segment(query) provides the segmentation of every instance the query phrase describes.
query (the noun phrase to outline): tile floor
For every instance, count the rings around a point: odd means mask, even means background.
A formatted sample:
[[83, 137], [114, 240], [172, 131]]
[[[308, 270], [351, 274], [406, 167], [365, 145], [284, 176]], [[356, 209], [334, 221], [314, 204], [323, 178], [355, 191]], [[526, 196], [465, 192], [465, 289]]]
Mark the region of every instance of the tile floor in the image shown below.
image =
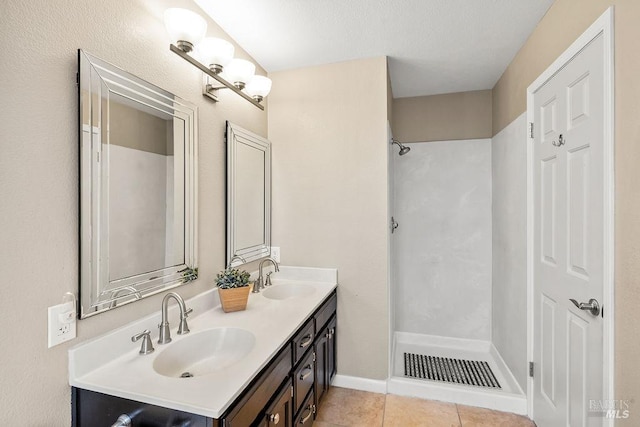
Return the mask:
[[336, 387], [332, 387], [320, 406], [314, 427], [335, 427], [354, 426], [371, 427], [375, 426], [398, 427], [426, 426], [431, 427], [535, 427], [534, 423], [526, 417], [513, 414], [449, 403], [406, 397], [366, 392]]

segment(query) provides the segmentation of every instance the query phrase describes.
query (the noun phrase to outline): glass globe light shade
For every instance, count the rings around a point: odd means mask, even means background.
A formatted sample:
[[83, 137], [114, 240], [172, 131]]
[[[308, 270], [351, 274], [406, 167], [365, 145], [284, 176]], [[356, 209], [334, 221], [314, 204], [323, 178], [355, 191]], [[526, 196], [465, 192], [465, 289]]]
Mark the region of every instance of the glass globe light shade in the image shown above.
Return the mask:
[[224, 66], [225, 66], [233, 59], [234, 51], [234, 46], [225, 40], [211, 37], [206, 37], [197, 45], [198, 55], [202, 63], [208, 66], [211, 70], [217, 74], [221, 72]]
[[241, 59], [232, 59], [225, 67], [225, 75], [227, 76], [227, 80], [231, 82], [239, 89], [243, 89], [248, 81], [250, 81], [255, 73], [255, 65], [249, 61]]
[[248, 95], [252, 97], [259, 102], [268, 95], [270, 91], [272, 86], [272, 82], [269, 78], [264, 76], [256, 75], [246, 84], [245, 90]]
[[204, 18], [192, 11], [180, 8], [168, 8], [164, 14], [165, 26], [172, 40], [176, 42], [177, 47], [186, 52], [190, 52], [204, 37], [207, 29], [207, 24]]

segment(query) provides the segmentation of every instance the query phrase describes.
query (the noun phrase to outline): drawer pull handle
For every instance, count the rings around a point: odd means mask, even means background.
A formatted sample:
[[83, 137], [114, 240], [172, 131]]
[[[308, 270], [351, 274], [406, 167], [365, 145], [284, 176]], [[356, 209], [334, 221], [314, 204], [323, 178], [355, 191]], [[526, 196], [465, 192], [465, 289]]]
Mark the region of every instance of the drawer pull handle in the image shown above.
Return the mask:
[[309, 414], [305, 417], [301, 419], [300, 420], [300, 424], [304, 424], [312, 417], [315, 412], [315, 405], [310, 405], [305, 409], [309, 410]]
[[268, 416], [268, 420], [274, 424], [278, 424], [280, 419], [279, 414], [280, 413], [275, 413], [277, 414], [271, 414]]
[[300, 347], [303, 348], [307, 347], [308, 346], [312, 343], [313, 339], [312, 335], [311, 334], [307, 334], [307, 335], [303, 337], [305, 341], [303, 341], [300, 343]]
[[303, 381], [310, 376], [313, 372], [313, 368], [312, 364], [309, 364], [305, 366], [305, 370], [307, 370], [306, 374], [301, 372], [299, 379], [302, 381]]

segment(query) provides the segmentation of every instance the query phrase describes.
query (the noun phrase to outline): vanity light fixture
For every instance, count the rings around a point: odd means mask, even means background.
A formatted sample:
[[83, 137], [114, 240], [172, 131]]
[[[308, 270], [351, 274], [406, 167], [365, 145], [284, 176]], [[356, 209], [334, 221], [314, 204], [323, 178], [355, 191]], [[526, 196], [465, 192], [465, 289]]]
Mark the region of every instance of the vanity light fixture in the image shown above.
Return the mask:
[[212, 37], [205, 37], [198, 45], [198, 51], [199, 57], [204, 64], [209, 64], [209, 68], [214, 74], [219, 74], [223, 71], [224, 67], [232, 61], [235, 49], [233, 45], [225, 40]]
[[[268, 94], [271, 88], [271, 80], [261, 75], [254, 84], [255, 65], [249, 61], [233, 58], [234, 48], [232, 44], [224, 40], [212, 37], [204, 38], [206, 31], [206, 21], [199, 15], [189, 10], [177, 8], [170, 8], [165, 11], [165, 26], [175, 44], [170, 44], [170, 50], [199, 69], [204, 73], [203, 94], [213, 100], [218, 101], [217, 91], [221, 89], [229, 89], [264, 111], [264, 106], [260, 103]], [[214, 86], [211, 79], [215, 80], [219, 84]], [[198, 59], [188, 53], [193, 52]]]
[[164, 14], [165, 26], [171, 38], [176, 44], [178, 48], [185, 52], [189, 52], [193, 50], [194, 46], [200, 42], [206, 34], [207, 24], [205, 20], [199, 15], [187, 9], [175, 8], [168, 8]]
[[268, 77], [256, 75], [246, 84], [245, 90], [253, 99], [259, 102], [270, 93], [272, 82]]
[[253, 77], [255, 73], [255, 65], [247, 60], [239, 59], [233, 59], [227, 66], [225, 73], [228, 81], [231, 81], [235, 87], [241, 90], [245, 88], [247, 82], [249, 82]]

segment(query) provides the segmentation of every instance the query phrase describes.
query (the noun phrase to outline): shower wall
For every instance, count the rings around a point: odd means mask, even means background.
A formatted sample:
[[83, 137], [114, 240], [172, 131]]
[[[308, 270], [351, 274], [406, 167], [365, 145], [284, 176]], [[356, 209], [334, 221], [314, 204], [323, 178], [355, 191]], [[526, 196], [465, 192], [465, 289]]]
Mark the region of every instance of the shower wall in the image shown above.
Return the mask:
[[526, 197], [527, 167], [526, 112], [493, 137], [492, 142], [493, 226], [493, 306], [500, 308], [492, 313], [492, 341], [522, 388], [526, 390], [527, 370], [527, 331], [526, 327], [527, 295], [526, 235], [527, 231], [526, 212], [527, 202]]
[[491, 340], [492, 245], [491, 139], [474, 139], [410, 144], [411, 152], [403, 156], [394, 155], [394, 182], [395, 204], [394, 215], [400, 226], [394, 234], [395, 296], [395, 330], [399, 331], [459, 338]]

